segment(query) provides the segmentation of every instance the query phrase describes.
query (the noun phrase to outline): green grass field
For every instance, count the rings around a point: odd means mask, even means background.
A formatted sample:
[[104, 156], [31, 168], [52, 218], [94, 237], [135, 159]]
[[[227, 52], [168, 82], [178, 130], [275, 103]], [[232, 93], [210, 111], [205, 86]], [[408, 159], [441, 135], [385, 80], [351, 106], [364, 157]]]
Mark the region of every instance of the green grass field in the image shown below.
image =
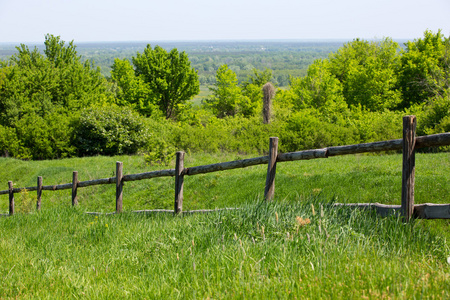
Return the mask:
[[[85, 211], [113, 212], [115, 207], [115, 185], [104, 185], [79, 189], [80, 206], [71, 209], [71, 191], [43, 191], [41, 211], [0, 218], [0, 298], [79, 298], [92, 299], [125, 298], [258, 298], [336, 298], [340, 299], [357, 298], [375, 299], [386, 298], [450, 298], [450, 273], [449, 220], [417, 220], [406, 225], [397, 217], [381, 218], [368, 211], [332, 207], [332, 202], [378, 202], [388, 204], [400, 204], [401, 182], [401, 155], [357, 155], [278, 164], [274, 202], [268, 203], [262, 201], [267, 166], [258, 166], [209, 174], [185, 177], [184, 196], [184, 209], [239, 207], [239, 210], [184, 216], [132, 214], [128, 211], [140, 209], [173, 208], [174, 178], [161, 178], [126, 183], [124, 187], [124, 213], [120, 215], [86, 215]], [[79, 158], [49, 161], [23, 161], [0, 158], [0, 180], [7, 190], [7, 180], [13, 180], [17, 187], [36, 185], [37, 176], [44, 176], [44, 185], [70, 183], [74, 169], [79, 172], [79, 181], [114, 176], [116, 160], [124, 162], [124, 174], [138, 173], [167, 167], [146, 166], [142, 157], [138, 156]], [[446, 153], [416, 155], [416, 203], [449, 203], [450, 175], [450, 155]], [[234, 154], [186, 154], [185, 167], [243, 158]], [[15, 194], [17, 211], [28, 211], [30, 202], [34, 206], [35, 192]], [[5, 214], [8, 210], [8, 195], [0, 195], [0, 211]]]

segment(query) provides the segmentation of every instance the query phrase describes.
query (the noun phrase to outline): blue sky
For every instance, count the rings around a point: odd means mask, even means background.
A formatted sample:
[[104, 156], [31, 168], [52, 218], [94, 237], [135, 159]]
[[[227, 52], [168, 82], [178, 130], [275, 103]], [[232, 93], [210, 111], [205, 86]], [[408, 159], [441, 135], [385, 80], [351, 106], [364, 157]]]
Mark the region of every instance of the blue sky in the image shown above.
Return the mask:
[[355, 38], [370, 39], [388, 37], [396, 39], [412, 39], [422, 37], [426, 28], [435, 31], [442, 29], [445, 36], [450, 36], [450, 0], [284, 0], [271, 1], [265, 0], [157, 0], [118, 0], [0, 0], [0, 42], [43, 42], [46, 33], [60, 35], [63, 40], [79, 42], [98, 41], [130, 41], [225, 40], [296, 39], [340, 39], [351, 40]]

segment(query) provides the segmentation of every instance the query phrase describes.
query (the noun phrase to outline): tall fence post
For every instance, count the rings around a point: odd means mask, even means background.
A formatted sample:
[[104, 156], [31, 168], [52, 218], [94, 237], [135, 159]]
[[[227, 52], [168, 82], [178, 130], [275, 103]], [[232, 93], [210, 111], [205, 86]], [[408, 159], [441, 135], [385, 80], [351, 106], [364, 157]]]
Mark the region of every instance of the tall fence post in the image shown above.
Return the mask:
[[414, 194], [415, 172], [415, 142], [416, 120], [416, 116], [404, 116], [403, 119], [403, 155], [402, 178], [402, 191], [401, 212], [407, 222], [411, 219], [413, 213], [414, 205]]
[[278, 148], [278, 137], [271, 137], [270, 139], [269, 152], [269, 158], [267, 174], [266, 181], [264, 197], [266, 201], [269, 201], [273, 199], [274, 195], [275, 186], [276, 164]]
[[14, 200], [13, 183], [12, 181], [8, 181], [9, 199], [9, 215], [13, 215], [14, 213], [15, 205]]
[[37, 196], [36, 209], [39, 211], [41, 208], [41, 202], [42, 192], [43, 182], [43, 178], [42, 176], [38, 176], [37, 179]]
[[184, 160], [185, 152], [181, 151], [177, 152], [176, 151], [176, 156], [175, 177], [175, 193], [174, 214], [178, 214], [182, 212], [183, 198], [184, 175]]
[[121, 213], [123, 209], [123, 183], [122, 179], [123, 177], [123, 163], [118, 161], [117, 163], [116, 161], [116, 213]]
[[72, 206], [74, 206], [78, 204], [77, 192], [78, 182], [78, 172], [76, 171], [73, 172], [72, 190]]

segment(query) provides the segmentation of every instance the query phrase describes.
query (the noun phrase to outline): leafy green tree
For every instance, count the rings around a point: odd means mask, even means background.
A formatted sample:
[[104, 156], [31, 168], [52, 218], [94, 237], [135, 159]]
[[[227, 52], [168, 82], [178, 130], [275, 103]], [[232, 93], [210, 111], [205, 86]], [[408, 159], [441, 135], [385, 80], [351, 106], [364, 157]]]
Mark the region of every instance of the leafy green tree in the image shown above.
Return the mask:
[[80, 56], [77, 55], [76, 47], [72, 41], [66, 45], [64, 41], [61, 40], [59, 36], [54, 36], [47, 34], [45, 38], [44, 44], [45, 46], [44, 53], [47, 58], [53, 65], [53, 66], [57, 68], [71, 65], [80, 63]]
[[442, 96], [450, 86], [450, 81], [449, 77], [450, 71], [450, 38], [445, 38], [440, 29], [436, 34], [426, 30], [422, 39], [417, 39], [411, 42], [406, 43], [406, 49], [403, 53], [401, 60], [401, 73], [399, 83], [403, 96], [402, 107], [409, 107], [414, 104], [421, 104], [436, 96]]
[[238, 114], [249, 105], [250, 99], [242, 95], [242, 91], [238, 84], [236, 73], [230, 69], [229, 69], [227, 65], [221, 65], [217, 71], [216, 76], [216, 82], [215, 87], [209, 88], [212, 92], [212, 96], [208, 98], [204, 101], [205, 105], [210, 108], [217, 117], [222, 118], [228, 116], [233, 116]]
[[307, 76], [300, 78], [292, 78], [291, 80], [290, 89], [282, 94], [286, 97], [294, 104], [294, 108], [297, 110], [312, 108], [316, 109], [324, 114], [328, 118], [335, 118], [339, 115], [343, 114], [348, 108], [343, 93], [343, 87], [341, 83], [329, 70], [330, 64], [328, 60], [317, 60], [309, 67]]
[[[101, 75], [99, 70], [94, 70], [91, 63], [87, 61], [83, 63], [78, 55], [72, 42], [67, 46], [58, 36], [46, 35], [44, 55], [39, 52], [37, 48], [31, 50], [24, 44], [17, 48], [18, 53], [12, 56], [0, 73], [6, 74], [5, 79], [0, 89], [0, 124], [12, 125], [25, 114], [35, 113], [41, 116], [54, 112], [73, 112], [90, 105], [112, 101], [113, 95], [108, 89], [108, 83]], [[6, 67], [9, 70], [3, 71]]]
[[112, 102], [113, 96], [108, 83], [99, 70], [94, 68], [92, 62], [87, 61], [82, 62], [72, 41], [68, 44], [53, 35], [46, 35], [44, 54], [40, 53], [37, 47], [31, 50], [23, 44], [16, 48], [18, 52], [5, 62], [0, 64], [0, 124], [6, 127], [9, 132], [15, 132], [20, 142], [20, 151], [7, 151], [11, 153], [16, 152], [18, 156], [25, 158], [42, 159], [69, 156], [74, 153], [73, 148], [69, 143], [69, 135], [72, 130], [68, 121], [76, 115], [80, 108]]
[[140, 77], [135, 75], [135, 72], [133, 67], [127, 59], [115, 59], [111, 72], [111, 77], [118, 87], [116, 94], [116, 103], [120, 106], [129, 106], [143, 115], [150, 116], [159, 110], [157, 103], [154, 102], [154, 99], [147, 83]]
[[261, 87], [265, 85], [268, 82], [274, 81], [273, 75], [273, 71], [270, 69], [266, 68], [266, 69], [262, 71], [258, 71], [258, 70], [254, 68], [253, 70], [253, 74], [249, 76], [247, 81], [242, 83], [242, 87], [244, 91], [245, 90], [247, 86], [252, 84]]
[[25, 45], [21, 45], [18, 49], [18, 53], [9, 60], [8, 66], [2, 68], [2, 73], [6, 75], [0, 90], [0, 123], [4, 125], [14, 127], [15, 123], [26, 114], [38, 114], [42, 116], [55, 110], [58, 108], [58, 104], [52, 106], [52, 91], [56, 89], [58, 85], [57, 79], [57, 70], [53, 68], [48, 60], [35, 49], [31, 52]]
[[184, 51], [180, 53], [175, 48], [168, 52], [161, 47], [157, 46], [153, 49], [148, 45], [142, 54], [138, 52], [132, 59], [136, 75], [142, 79], [147, 84], [153, 100], [148, 102], [156, 103], [164, 114], [166, 118], [170, 118], [176, 109], [178, 104], [182, 104], [199, 93], [199, 82], [197, 72], [193, 67], [192, 69], [187, 55]]
[[331, 73], [342, 83], [344, 97], [349, 106], [360, 106], [370, 111], [381, 111], [385, 109], [395, 109], [401, 101], [401, 92], [397, 89], [398, 73], [400, 66], [400, 54], [398, 44], [390, 39], [386, 38], [380, 42], [370, 42], [357, 39], [352, 42], [346, 44], [335, 53], [330, 55], [329, 60], [330, 64], [329, 69]]

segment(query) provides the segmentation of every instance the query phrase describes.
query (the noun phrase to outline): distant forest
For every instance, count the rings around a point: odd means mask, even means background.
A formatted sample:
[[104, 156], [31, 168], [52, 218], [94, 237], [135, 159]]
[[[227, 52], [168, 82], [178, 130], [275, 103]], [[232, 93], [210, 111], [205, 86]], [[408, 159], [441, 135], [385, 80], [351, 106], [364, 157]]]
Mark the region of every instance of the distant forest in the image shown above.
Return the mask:
[[[188, 54], [191, 64], [198, 72], [200, 84], [204, 86], [214, 84], [216, 72], [222, 64], [227, 64], [237, 75], [239, 84], [248, 79], [253, 73], [253, 69], [262, 70], [269, 69], [273, 70], [274, 83], [281, 87], [289, 86], [289, 76], [296, 77], [305, 76], [308, 66], [318, 59], [327, 58], [330, 53], [338, 50], [347, 41], [203, 41], [201, 42], [151, 42], [152, 47], [158, 45], [167, 50], [175, 48]], [[103, 42], [99, 43], [77, 43], [77, 51], [83, 60], [93, 61], [95, 66], [100, 67], [102, 75], [108, 78], [115, 58], [131, 60], [132, 56], [146, 47], [147, 42]], [[0, 44], [0, 60], [4, 60], [17, 52], [14, 45]], [[41, 50], [45, 48], [43, 44], [30, 44], [31, 48], [36, 46]]]

